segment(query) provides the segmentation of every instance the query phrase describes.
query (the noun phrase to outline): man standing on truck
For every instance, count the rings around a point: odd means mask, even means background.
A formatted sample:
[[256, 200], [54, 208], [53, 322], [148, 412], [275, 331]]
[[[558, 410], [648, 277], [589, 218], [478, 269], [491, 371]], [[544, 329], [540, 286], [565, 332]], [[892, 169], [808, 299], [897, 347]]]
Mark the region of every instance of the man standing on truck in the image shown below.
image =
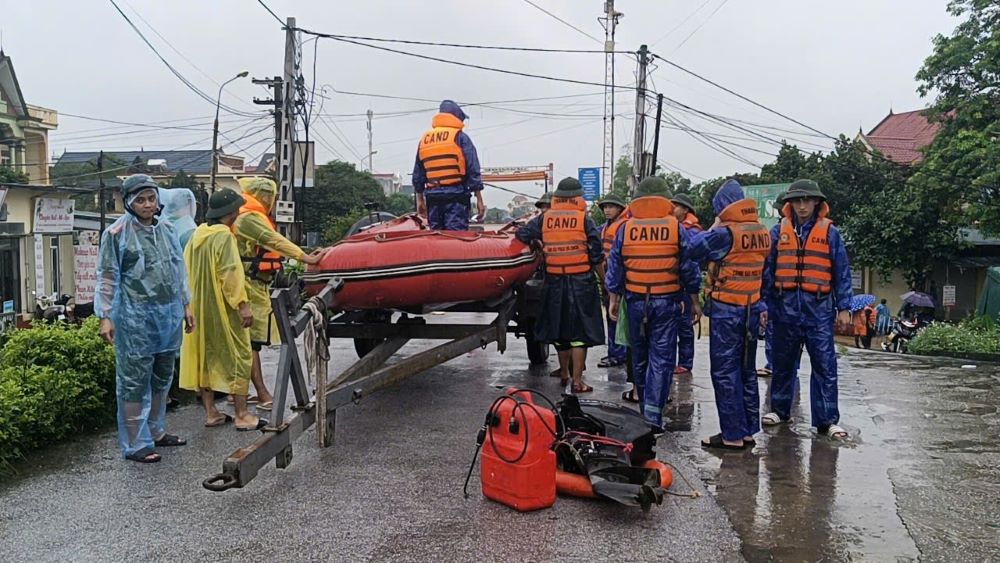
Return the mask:
[[432, 128], [424, 133], [419, 142], [412, 178], [416, 198], [418, 215], [427, 217], [430, 228], [438, 230], [468, 231], [471, 193], [476, 195], [477, 214], [481, 218], [485, 216], [486, 210], [482, 195], [483, 186], [479, 161], [476, 149], [470, 137], [463, 131], [466, 115], [455, 101], [445, 100], [440, 103], [439, 112], [432, 120]]

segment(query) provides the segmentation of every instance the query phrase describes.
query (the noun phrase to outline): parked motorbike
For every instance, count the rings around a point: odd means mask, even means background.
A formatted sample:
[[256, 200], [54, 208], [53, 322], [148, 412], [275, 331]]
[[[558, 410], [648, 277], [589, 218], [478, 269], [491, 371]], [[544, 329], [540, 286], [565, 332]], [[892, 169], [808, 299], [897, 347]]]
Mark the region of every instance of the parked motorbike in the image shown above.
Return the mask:
[[920, 329], [926, 324], [917, 319], [908, 319], [900, 318], [895, 320], [893, 327], [885, 341], [881, 344], [883, 351], [888, 351], [906, 354], [909, 343], [915, 336]]
[[46, 322], [65, 322], [73, 320], [74, 301], [73, 296], [66, 294], [61, 295], [43, 296], [36, 299], [36, 306], [34, 314], [34, 319]]

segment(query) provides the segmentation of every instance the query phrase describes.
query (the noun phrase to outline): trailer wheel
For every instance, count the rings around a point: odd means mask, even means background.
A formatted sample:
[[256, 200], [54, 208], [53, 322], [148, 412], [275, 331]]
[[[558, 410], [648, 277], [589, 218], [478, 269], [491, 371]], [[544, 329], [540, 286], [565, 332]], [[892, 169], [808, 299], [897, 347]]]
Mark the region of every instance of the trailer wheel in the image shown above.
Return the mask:
[[549, 356], [550, 350], [549, 344], [536, 341], [530, 331], [525, 336], [526, 345], [528, 357], [531, 364], [542, 364], [546, 362]]
[[[384, 339], [378, 338], [371, 339], [361, 338], [354, 338], [354, 347], [359, 358], [363, 358], [376, 347], [384, 341]], [[388, 311], [369, 311], [363, 317], [362, 322], [369, 323], [387, 323], [391, 322], [392, 313]]]

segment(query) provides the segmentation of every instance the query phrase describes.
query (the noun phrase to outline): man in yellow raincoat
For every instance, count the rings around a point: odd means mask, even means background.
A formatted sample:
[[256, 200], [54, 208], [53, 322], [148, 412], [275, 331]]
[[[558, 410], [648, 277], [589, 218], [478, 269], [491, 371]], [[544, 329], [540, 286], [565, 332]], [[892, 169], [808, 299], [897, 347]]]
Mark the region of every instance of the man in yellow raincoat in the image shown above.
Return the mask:
[[207, 223], [201, 225], [193, 232], [184, 254], [192, 296], [192, 309], [202, 321], [196, 331], [185, 336], [181, 348], [180, 387], [200, 392], [206, 412], [205, 427], [218, 427], [234, 421], [230, 415], [219, 412], [215, 406], [214, 391], [233, 395], [236, 415], [235, 425], [238, 430], [251, 430], [266, 426], [267, 421], [250, 414], [247, 403], [252, 360], [249, 329], [253, 322], [242, 265], [231, 227], [245, 201], [240, 195], [230, 190], [222, 190], [212, 195], [206, 215]]
[[277, 196], [277, 187], [274, 181], [261, 177], [239, 179], [245, 202], [240, 211], [233, 228], [247, 280], [246, 289], [254, 319], [250, 334], [253, 351], [253, 361], [251, 378], [257, 393], [258, 409], [270, 410], [273, 397], [263, 381], [259, 351], [264, 345], [279, 343], [279, 336], [271, 313], [270, 288], [275, 274], [280, 271], [282, 258], [290, 258], [309, 264], [317, 264], [321, 256], [317, 254], [308, 255], [299, 247], [277, 232], [270, 214]]

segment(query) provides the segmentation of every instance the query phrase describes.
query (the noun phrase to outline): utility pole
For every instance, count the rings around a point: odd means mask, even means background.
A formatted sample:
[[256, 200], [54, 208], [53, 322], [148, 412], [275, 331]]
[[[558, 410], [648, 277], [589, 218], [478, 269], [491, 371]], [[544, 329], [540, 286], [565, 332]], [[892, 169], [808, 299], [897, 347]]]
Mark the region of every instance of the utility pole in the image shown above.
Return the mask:
[[373, 131], [372, 126], [373, 112], [369, 109], [367, 113], [368, 148], [368, 169], [369, 173], [374, 173], [373, 170]]
[[104, 152], [100, 151], [97, 161], [97, 166], [99, 181], [99, 194], [100, 228], [100, 235], [102, 235], [106, 227], [106, 200], [105, 185], [103, 175]]
[[656, 129], [655, 130], [653, 150], [652, 157], [652, 161], [650, 169], [652, 174], [656, 173], [658, 165], [658, 161], [659, 143], [661, 130], [662, 107], [664, 98], [663, 94], [658, 94], [657, 99], [657, 108], [655, 124]]
[[602, 164], [602, 195], [610, 193], [613, 183], [614, 168], [616, 164], [614, 156], [615, 104], [615, 32], [619, 19], [625, 15], [615, 10], [614, 5], [614, 0], [605, 0], [605, 16], [599, 19], [605, 30], [605, 88], [604, 111], [604, 142]]
[[635, 131], [632, 149], [633, 155], [633, 181], [632, 192], [642, 178], [643, 170], [643, 153], [645, 137], [646, 88], [648, 57], [648, 49], [646, 45], [641, 45], [638, 54], [638, 68], [636, 92], [636, 100]]

